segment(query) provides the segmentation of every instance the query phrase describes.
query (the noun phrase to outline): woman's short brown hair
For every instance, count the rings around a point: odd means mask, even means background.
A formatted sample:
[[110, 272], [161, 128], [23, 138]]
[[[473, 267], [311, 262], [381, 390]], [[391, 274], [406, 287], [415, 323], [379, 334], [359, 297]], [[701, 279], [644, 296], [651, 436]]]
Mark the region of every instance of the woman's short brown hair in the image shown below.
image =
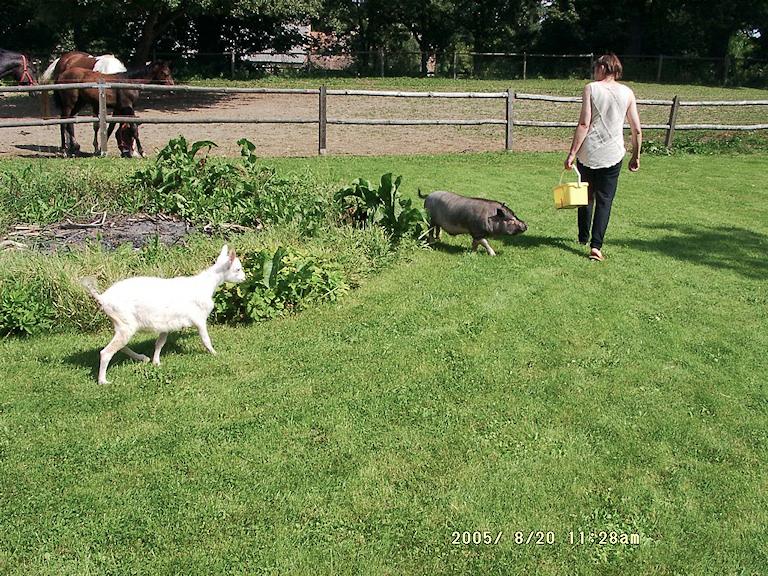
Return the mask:
[[613, 53], [609, 53], [599, 57], [595, 62], [594, 67], [597, 68], [602, 68], [606, 75], [613, 75], [615, 79], [620, 79], [622, 75], [623, 69], [622, 65], [618, 57]]

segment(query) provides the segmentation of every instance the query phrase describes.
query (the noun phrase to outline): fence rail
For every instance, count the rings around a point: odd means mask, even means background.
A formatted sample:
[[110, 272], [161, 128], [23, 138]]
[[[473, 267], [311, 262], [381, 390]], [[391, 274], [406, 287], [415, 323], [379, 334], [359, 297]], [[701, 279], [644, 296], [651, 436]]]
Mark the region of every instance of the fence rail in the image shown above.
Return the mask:
[[[505, 148], [508, 152], [512, 147], [514, 126], [548, 128], [574, 128], [578, 123], [515, 119], [514, 114], [514, 103], [519, 100], [543, 101], [557, 103], [580, 103], [582, 98], [534, 94], [516, 93], [511, 89], [503, 92], [421, 92], [352, 90], [327, 89], [324, 85], [317, 89], [204, 87], [179, 85], [167, 86], [99, 81], [95, 83], [59, 84], [45, 85], [45, 90], [54, 90], [78, 88], [94, 88], [100, 90], [99, 116], [54, 119], [0, 120], [0, 128], [27, 127], [91, 123], [99, 125], [99, 153], [105, 154], [107, 150], [107, 127], [108, 123], [125, 122], [141, 124], [318, 124], [318, 154], [325, 154], [327, 150], [327, 125], [443, 126], [505, 125]], [[125, 88], [159, 92], [199, 92], [210, 93], [297, 94], [318, 96], [318, 115], [306, 118], [281, 118], [175, 117], [170, 118], [158, 117], [109, 116], [106, 105], [105, 90]], [[451, 98], [480, 99], [497, 99], [505, 101], [505, 118], [455, 119], [415, 119], [327, 118], [327, 101], [329, 97], [377, 97], [429, 99]], [[670, 147], [675, 130], [753, 131], [768, 129], [768, 124], [734, 125], [704, 124], [677, 124], [678, 107], [705, 106], [709, 107], [732, 106], [768, 106], [768, 100], [710, 101], [681, 101], [677, 96], [671, 100], [651, 99], [637, 99], [639, 105], [663, 106], [671, 108], [667, 124], [642, 124], [643, 129], [666, 130], [665, 145]], [[0, 86], [0, 93], [41, 92], [41, 86], [20, 86], [8, 87]]]

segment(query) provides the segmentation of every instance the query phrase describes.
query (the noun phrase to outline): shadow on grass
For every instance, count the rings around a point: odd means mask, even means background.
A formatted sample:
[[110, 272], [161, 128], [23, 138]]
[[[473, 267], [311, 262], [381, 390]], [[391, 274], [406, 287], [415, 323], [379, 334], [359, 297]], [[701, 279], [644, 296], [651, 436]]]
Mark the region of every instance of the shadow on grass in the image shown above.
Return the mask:
[[458, 254], [466, 252], [471, 249], [471, 244], [465, 245], [447, 244], [442, 241], [436, 241], [429, 244], [430, 248], [437, 251], [449, 254]]
[[[66, 356], [64, 360], [67, 364], [91, 369], [91, 374], [95, 379], [98, 375], [101, 347], [89, 350], [83, 350]], [[170, 352], [179, 353], [182, 349], [178, 342], [183, 340], [187, 337], [192, 336], [199, 338], [198, 334], [171, 333], [161, 353], [161, 363], [164, 356]], [[134, 341], [129, 343], [129, 347], [137, 353], [152, 357], [154, 350], [155, 336]], [[132, 363], [137, 363], [137, 361], [130, 358], [123, 352], [118, 351], [113, 357], [109, 365], [110, 368], [127, 362]], [[104, 346], [109, 342], [109, 339], [105, 339]]]
[[584, 249], [579, 250], [574, 242], [559, 238], [547, 236], [537, 236], [524, 233], [516, 236], [507, 236], [499, 238], [505, 246], [517, 247], [529, 249], [532, 248], [537, 248], [542, 246], [560, 249], [583, 257], [587, 254]]
[[718, 269], [731, 270], [747, 278], [762, 279], [768, 278], [768, 236], [743, 228], [722, 226], [714, 227], [674, 224], [644, 227], [667, 234], [652, 240], [639, 239], [617, 240], [617, 244], [645, 252], [657, 252], [681, 260]]
[[[505, 247], [517, 249], [528, 249], [546, 246], [555, 248], [570, 252], [579, 256], [586, 256], [586, 252], [577, 248], [573, 243], [561, 238], [523, 234], [512, 236], [504, 236], [493, 238], [487, 238], [493, 248], [500, 243]], [[466, 244], [446, 244], [439, 241], [430, 245], [434, 250], [450, 254], [458, 254], [471, 251], [471, 238], [468, 236], [463, 236], [466, 240]], [[479, 247], [478, 251], [485, 253], [485, 248]]]

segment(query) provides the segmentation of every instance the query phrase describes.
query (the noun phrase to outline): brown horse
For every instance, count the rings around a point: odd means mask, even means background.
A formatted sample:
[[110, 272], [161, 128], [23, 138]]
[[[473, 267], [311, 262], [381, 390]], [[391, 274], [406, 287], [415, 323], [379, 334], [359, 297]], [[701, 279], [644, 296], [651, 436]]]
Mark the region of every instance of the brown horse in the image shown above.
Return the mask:
[[61, 73], [71, 68], [81, 68], [95, 71], [107, 74], [122, 73], [127, 71], [125, 65], [113, 55], [109, 54], [96, 57], [90, 55], [84, 52], [73, 51], [64, 53], [50, 64], [40, 78], [40, 83], [53, 83], [57, 81]]
[[[143, 68], [122, 74], [104, 74], [81, 68], [71, 68], [62, 72], [57, 79], [57, 83], [88, 83], [100, 81], [126, 83], [152, 83], [168, 85], [174, 84], [168, 64], [163, 62], [154, 62]], [[85, 105], [90, 105], [94, 116], [98, 115], [98, 88], [73, 88], [56, 91], [55, 97], [61, 112], [61, 118], [73, 118]], [[132, 88], [111, 88], [106, 90], [106, 103], [108, 108], [113, 110], [114, 115], [125, 116], [135, 116], [135, 103], [139, 96], [140, 90]], [[134, 123], [121, 125], [118, 131], [118, 145], [123, 156], [130, 156], [133, 141], [137, 142], [138, 154], [143, 155], [138, 133], [138, 125]], [[61, 125], [62, 150], [68, 155], [76, 155], [80, 148], [75, 138], [73, 124]], [[98, 139], [98, 125], [94, 123], [94, 154], [100, 154]], [[108, 137], [113, 133], [114, 124], [110, 123]]]
[[[63, 72], [71, 68], [80, 68], [108, 74], [123, 73], [127, 71], [125, 65], [113, 55], [109, 54], [96, 57], [84, 52], [72, 51], [63, 54], [52, 62], [43, 73], [40, 77], [40, 84], [56, 83]], [[49, 117], [48, 91], [42, 91], [41, 96], [42, 117], [45, 118]]]

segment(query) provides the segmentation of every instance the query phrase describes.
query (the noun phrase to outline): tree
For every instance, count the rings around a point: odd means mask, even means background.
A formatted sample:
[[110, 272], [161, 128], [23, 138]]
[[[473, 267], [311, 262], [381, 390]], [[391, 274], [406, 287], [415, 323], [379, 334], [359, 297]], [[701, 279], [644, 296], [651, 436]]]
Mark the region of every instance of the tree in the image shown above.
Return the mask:
[[421, 54], [421, 74], [426, 75], [428, 71], [428, 63], [438, 52], [442, 52], [452, 45], [460, 30], [456, 23], [460, 20], [456, 2], [452, 0], [394, 0], [388, 4], [393, 19], [404, 26], [412, 35], [419, 47]]
[[474, 52], [490, 52], [499, 51], [508, 52], [529, 50], [538, 28], [541, 12], [541, 2], [537, 0], [459, 0], [457, 4], [457, 13], [462, 15], [460, 22], [468, 43], [473, 46]]

